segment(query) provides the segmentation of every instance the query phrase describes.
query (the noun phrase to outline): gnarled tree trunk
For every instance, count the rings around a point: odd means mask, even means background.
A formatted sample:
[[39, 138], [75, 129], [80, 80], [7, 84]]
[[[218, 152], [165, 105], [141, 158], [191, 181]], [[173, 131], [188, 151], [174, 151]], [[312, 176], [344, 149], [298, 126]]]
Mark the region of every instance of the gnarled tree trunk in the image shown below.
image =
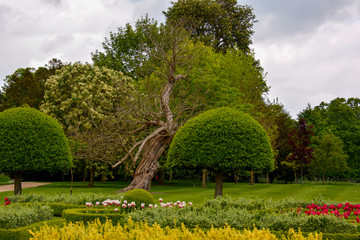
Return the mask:
[[137, 188], [144, 189], [148, 191], [151, 185], [151, 181], [155, 174], [158, 169], [159, 165], [158, 160], [161, 155], [170, 141], [170, 137], [165, 135], [158, 135], [153, 138], [144, 146], [143, 155], [139, 165], [136, 169], [134, 177], [132, 181], [129, 186], [121, 190], [120, 192], [125, 192]]

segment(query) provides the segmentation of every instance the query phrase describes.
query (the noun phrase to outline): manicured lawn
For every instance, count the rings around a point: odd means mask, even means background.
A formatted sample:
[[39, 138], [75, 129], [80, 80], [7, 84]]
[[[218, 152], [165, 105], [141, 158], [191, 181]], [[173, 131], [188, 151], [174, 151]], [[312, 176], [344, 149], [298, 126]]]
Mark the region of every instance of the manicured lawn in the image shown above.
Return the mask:
[[[224, 196], [239, 197], [262, 198], [270, 198], [276, 200], [287, 198], [310, 199], [317, 197], [322, 197], [326, 199], [342, 202], [348, 201], [354, 203], [360, 203], [360, 184], [310, 184], [308, 183], [303, 185], [297, 184], [260, 184], [250, 185], [247, 183], [233, 184], [235, 183], [224, 183]], [[151, 191], [156, 199], [163, 198], [165, 202], [170, 201], [175, 201], [179, 200], [188, 202], [191, 201], [195, 204], [203, 202], [204, 200], [213, 198], [214, 194], [214, 183], [209, 183], [206, 188], [202, 188], [200, 182], [191, 183], [175, 181], [166, 185], [162, 185], [152, 184]], [[81, 192], [108, 193], [113, 193], [127, 186], [129, 182], [112, 182], [104, 183], [96, 182], [96, 187], [89, 188], [81, 182], [75, 182], [73, 188], [73, 195]], [[70, 182], [55, 182], [49, 185], [23, 189], [23, 194], [30, 193], [44, 193], [51, 194], [66, 193], [70, 194]], [[0, 192], [1, 203], [5, 197], [13, 195], [13, 192]]]

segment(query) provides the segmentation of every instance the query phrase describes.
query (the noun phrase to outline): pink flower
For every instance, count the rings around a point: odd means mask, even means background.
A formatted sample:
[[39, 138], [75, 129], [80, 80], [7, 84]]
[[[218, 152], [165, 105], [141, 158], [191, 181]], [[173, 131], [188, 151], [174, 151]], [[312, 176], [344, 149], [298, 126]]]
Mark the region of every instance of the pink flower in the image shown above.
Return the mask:
[[117, 212], [118, 212], [118, 208], [115, 208], [114, 211]]
[[192, 202], [189, 202], [188, 205], [191, 206], [192, 206]]
[[356, 217], [356, 220], [359, 224], [360, 220], [359, 217]]

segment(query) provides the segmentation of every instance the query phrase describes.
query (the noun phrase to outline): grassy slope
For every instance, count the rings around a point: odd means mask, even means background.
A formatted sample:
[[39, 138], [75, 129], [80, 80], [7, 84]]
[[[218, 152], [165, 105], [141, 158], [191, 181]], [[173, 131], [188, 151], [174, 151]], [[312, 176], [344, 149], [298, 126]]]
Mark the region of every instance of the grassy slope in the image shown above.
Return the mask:
[[[287, 198], [309, 199], [321, 196], [326, 199], [342, 202], [348, 201], [354, 203], [360, 203], [360, 186], [357, 184], [335, 184], [330, 185], [314, 184], [305, 184], [302, 186], [298, 184], [258, 184], [252, 185], [241, 183], [242, 184], [224, 183], [224, 196], [260, 198], [270, 198], [276, 200]], [[206, 199], [213, 198], [214, 194], [214, 183], [209, 183], [206, 188], [201, 188], [200, 182], [196, 182], [194, 188], [194, 183], [175, 182], [162, 186], [154, 184], [151, 189], [156, 199], [161, 197], [166, 201], [191, 201], [196, 204], [202, 202]], [[96, 187], [90, 188], [77, 181], [73, 188], [73, 194], [81, 192], [96, 192], [107, 193], [116, 192], [129, 184], [122, 182], [96, 183]], [[48, 185], [32, 188], [23, 189], [23, 194], [32, 192], [53, 194], [56, 193], [70, 193], [70, 182], [56, 182]], [[13, 195], [13, 192], [0, 192], [0, 203], [7, 196]]]

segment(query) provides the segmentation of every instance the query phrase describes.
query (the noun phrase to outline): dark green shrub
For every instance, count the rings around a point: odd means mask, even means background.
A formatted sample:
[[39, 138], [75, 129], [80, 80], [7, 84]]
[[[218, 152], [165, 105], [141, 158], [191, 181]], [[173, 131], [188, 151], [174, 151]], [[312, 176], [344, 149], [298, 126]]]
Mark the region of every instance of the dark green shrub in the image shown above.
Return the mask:
[[55, 219], [51, 220], [34, 223], [33, 224], [18, 228], [4, 229], [0, 229], [0, 240], [10, 240], [8, 239], [15, 240], [27, 240], [32, 236], [29, 232], [29, 230], [33, 231], [38, 229], [45, 224], [49, 226], [53, 226], [62, 227], [66, 221], [63, 219]]
[[224, 174], [239, 171], [239, 169], [246, 170], [262, 171], [263, 170], [272, 171], [274, 164], [272, 150], [269, 139], [261, 125], [249, 115], [240, 111], [226, 107], [223, 107], [205, 112], [190, 120], [178, 130], [170, 146], [168, 156], [168, 164], [172, 167], [176, 167], [206, 169], [215, 173], [216, 185], [215, 196], [222, 195], [222, 181]]
[[123, 200], [125, 200], [129, 203], [134, 201], [136, 203], [136, 207], [140, 207], [140, 203], [144, 203], [147, 208], [149, 204], [155, 204], [155, 200], [153, 196], [147, 191], [142, 189], [134, 189], [126, 192], [123, 197]]
[[6, 207], [0, 207], [0, 228], [6, 229], [22, 227], [33, 223], [46, 220], [50, 220], [53, 216], [53, 212], [49, 206], [42, 206], [38, 204], [29, 205], [25, 206], [13, 204]]
[[6, 110], [0, 113], [0, 172], [15, 172], [15, 194], [21, 194], [21, 172], [31, 170], [45, 170], [50, 171], [65, 170], [70, 167], [72, 158], [68, 141], [61, 127], [56, 120], [45, 114], [35, 109], [28, 107], [21, 107]]
[[105, 223], [107, 219], [108, 220], [112, 220], [113, 223], [118, 223], [118, 222], [122, 223], [126, 221], [127, 217], [127, 215], [128, 214], [122, 213], [121, 209], [120, 212], [115, 212], [114, 209], [107, 209], [87, 210], [82, 208], [82, 209], [76, 208], [78, 209], [70, 209], [64, 210], [62, 215], [64, 219], [68, 222], [74, 222], [78, 221], [89, 222], [99, 218], [100, 222]]

